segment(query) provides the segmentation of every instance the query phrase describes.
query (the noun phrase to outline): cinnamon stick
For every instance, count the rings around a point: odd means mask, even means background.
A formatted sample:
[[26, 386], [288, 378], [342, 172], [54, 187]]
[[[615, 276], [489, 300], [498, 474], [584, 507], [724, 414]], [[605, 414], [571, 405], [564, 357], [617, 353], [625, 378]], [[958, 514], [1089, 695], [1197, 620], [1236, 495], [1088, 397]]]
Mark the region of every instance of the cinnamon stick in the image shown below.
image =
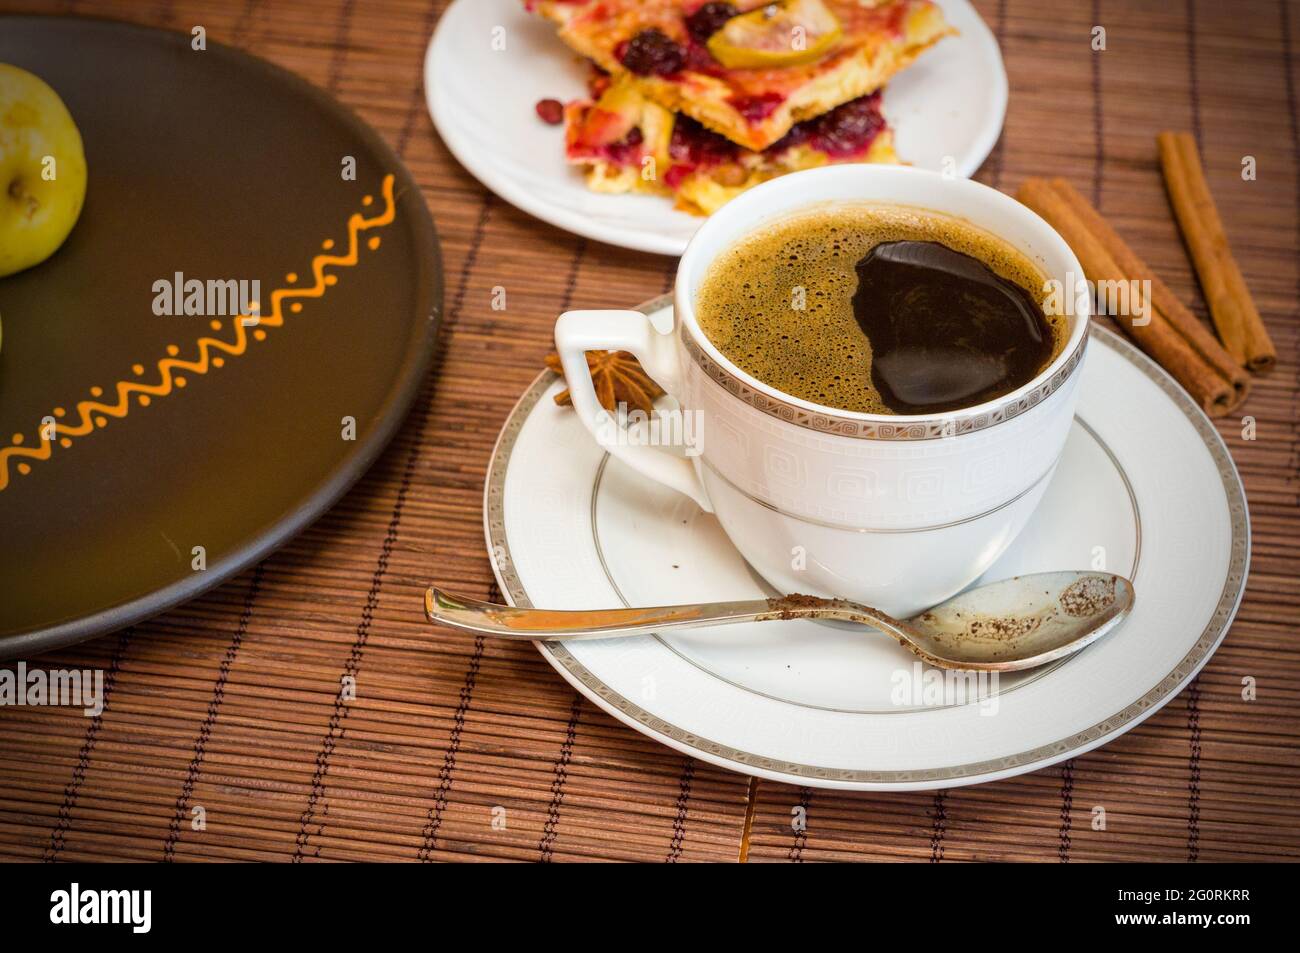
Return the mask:
[[1080, 195], [1064, 183], [1031, 178], [1022, 185], [1017, 198], [1049, 222], [1057, 230], [1078, 256], [1088, 278], [1094, 282], [1131, 282], [1130, 303], [1135, 314], [1147, 313], [1149, 321], [1142, 323], [1127, 319], [1118, 322], [1128, 335], [1179, 382], [1211, 416], [1221, 416], [1238, 407], [1247, 395], [1248, 383], [1235, 363], [1221, 355], [1207, 357], [1202, 348], [1212, 354], [1217, 345], [1206, 331], [1200, 336], [1182, 331], [1182, 315], [1171, 318], [1168, 312], [1178, 310], [1169, 300], [1177, 301], [1166, 288], [1160, 294], [1152, 280], [1150, 299], [1143, 298], [1142, 281], [1152, 279], [1150, 271], [1110, 227], [1097, 227], [1100, 216]]
[[1056, 178], [1050, 181], [1054, 189], [1063, 196], [1076, 213], [1108, 249], [1123, 272], [1131, 278], [1150, 282], [1152, 304], [1189, 344], [1233, 386], [1236, 396], [1244, 400], [1250, 377], [1224, 348], [1221, 343], [1117, 233], [1106, 219], [1065, 179]]
[[1190, 134], [1165, 131], [1157, 136], [1162, 170], [1169, 198], [1194, 264], [1216, 328], [1227, 350], [1239, 364], [1257, 372], [1269, 371], [1276, 363], [1276, 351], [1229, 247], [1221, 219], [1209, 190], [1194, 138]]

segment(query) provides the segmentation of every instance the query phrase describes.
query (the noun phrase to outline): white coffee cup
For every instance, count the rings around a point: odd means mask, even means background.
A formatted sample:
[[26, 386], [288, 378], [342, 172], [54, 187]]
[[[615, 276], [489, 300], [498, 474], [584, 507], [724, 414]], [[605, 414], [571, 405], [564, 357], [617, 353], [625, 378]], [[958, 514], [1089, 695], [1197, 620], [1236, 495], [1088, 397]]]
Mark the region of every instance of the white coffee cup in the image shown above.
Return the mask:
[[[1068, 340], [1052, 363], [1026, 385], [991, 401], [956, 411], [918, 415], [882, 415], [838, 410], [786, 394], [739, 369], [710, 342], [697, 324], [694, 302], [707, 270], [718, 255], [755, 231], [790, 216], [841, 203], [904, 205], [966, 220], [1015, 247], [1069, 294], [1083, 269], [1067, 244], [1045, 221], [1006, 195], [976, 182], [898, 166], [843, 165], [790, 174], [746, 192], [710, 217], [692, 239], [677, 269], [673, 326], [657, 328], [641, 311], [569, 311], [557, 321], [555, 338], [578, 417], [609, 452], [647, 477], [680, 491], [714, 514], [739, 552], [776, 590], [855, 599], [896, 615], [911, 615], [958, 593], [991, 566], [1026, 524], [1048, 485], [1071, 427], [1091, 311], [1087, 300], [1072, 301]], [[694, 456], [616, 438], [615, 420], [596, 402], [584, 351], [630, 350], [653, 379], [702, 425]]]

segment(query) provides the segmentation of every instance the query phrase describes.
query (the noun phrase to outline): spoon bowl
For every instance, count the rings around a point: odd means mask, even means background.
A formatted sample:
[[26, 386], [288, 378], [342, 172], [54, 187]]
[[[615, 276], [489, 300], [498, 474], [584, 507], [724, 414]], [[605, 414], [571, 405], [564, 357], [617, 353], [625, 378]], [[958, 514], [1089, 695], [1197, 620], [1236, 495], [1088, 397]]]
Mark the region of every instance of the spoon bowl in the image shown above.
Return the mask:
[[426, 593], [426, 612], [431, 621], [474, 633], [518, 640], [600, 639], [643, 634], [649, 631], [782, 619], [839, 619], [890, 635], [927, 662], [941, 668], [986, 671], [1015, 671], [1033, 668], [1077, 652], [1113, 629], [1131, 610], [1135, 596], [1131, 581], [1115, 574], [1079, 571], [1063, 571], [1019, 576], [970, 589], [910, 619], [901, 621], [870, 607], [850, 601], [795, 594], [778, 598], [659, 607], [585, 610], [557, 610], [518, 608], [460, 597], [431, 586]]

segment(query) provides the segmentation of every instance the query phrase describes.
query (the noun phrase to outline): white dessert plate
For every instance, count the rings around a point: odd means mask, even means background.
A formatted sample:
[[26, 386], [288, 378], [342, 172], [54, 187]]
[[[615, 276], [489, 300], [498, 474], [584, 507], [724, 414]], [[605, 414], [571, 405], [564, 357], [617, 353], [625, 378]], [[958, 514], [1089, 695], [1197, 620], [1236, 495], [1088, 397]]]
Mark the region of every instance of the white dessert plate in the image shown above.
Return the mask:
[[[799, 785], [884, 790], [937, 788], [988, 781], [1038, 769], [1101, 745], [1130, 729], [1174, 697], [1207, 661], [1228, 629], [1244, 590], [1249, 558], [1249, 525], [1244, 495], [1234, 464], [1211, 423], [1172, 379], [1119, 335], [1094, 327], [1075, 424], [1051, 485], [1028, 527], [984, 578], [1060, 569], [1103, 568], [1134, 579], [1137, 597], [1132, 615], [1117, 631], [1067, 661], [992, 683], [946, 681], [882, 635], [804, 621], [753, 623], [617, 640], [537, 643], [541, 653], [575, 688], [613, 716], [664, 744], [729, 769]], [[570, 409], [553, 403], [563, 381], [545, 371], [514, 408], [495, 447], [485, 490], [486, 540], [501, 590], [514, 605], [566, 609], [658, 605], [761, 597], [772, 594], [730, 545], [715, 519], [683, 496], [644, 479], [601, 451]], [[643, 307], [648, 313], [672, 307], [666, 296]]]
[[[566, 101], [586, 95], [587, 66], [556, 36], [553, 24], [525, 10], [521, 0], [455, 0], [443, 15], [427, 49], [424, 68], [426, 98], [433, 122], [449, 149], [486, 187], [519, 208], [555, 226], [586, 237], [641, 251], [679, 256], [703, 219], [673, 209], [671, 200], [657, 196], [597, 194], [587, 190], [581, 172], [565, 163], [562, 126], [549, 126], [538, 118], [534, 106], [543, 97]], [[1007, 104], [1007, 79], [996, 39], [967, 0], [936, 0], [960, 36], [945, 38], [887, 85], [883, 111], [895, 130], [898, 156], [916, 167], [971, 176], [989, 154], [1001, 131]]]

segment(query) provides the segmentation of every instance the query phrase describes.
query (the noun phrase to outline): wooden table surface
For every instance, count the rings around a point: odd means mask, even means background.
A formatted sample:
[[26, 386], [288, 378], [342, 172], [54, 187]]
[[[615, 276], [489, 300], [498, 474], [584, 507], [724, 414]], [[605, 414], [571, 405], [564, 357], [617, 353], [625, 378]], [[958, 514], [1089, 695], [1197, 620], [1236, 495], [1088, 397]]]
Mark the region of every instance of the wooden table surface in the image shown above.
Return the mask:
[[[488, 193], [442, 147], [425, 109], [420, 62], [444, 3], [419, 0], [105, 3], [0, 1], [0, 11], [91, 13], [189, 33], [192, 26], [292, 69], [346, 102], [392, 143], [421, 185], [442, 239], [448, 291], [438, 357], [407, 424], [377, 465], [329, 515], [253, 570], [164, 617], [30, 663], [107, 669], [107, 706], [97, 718], [60, 708], [0, 708], [0, 860], [796, 860], [844, 859], [1211, 860], [1300, 857], [1300, 650], [1299, 410], [1300, 295], [1300, 6], [1286, 0], [1160, 2], [977, 0], [1001, 44], [1012, 86], [1005, 134], [977, 177], [1009, 192], [1027, 175], [1063, 175], [1079, 186], [1202, 318], [1206, 311], [1162, 189], [1153, 136], [1162, 127], [1194, 131], [1239, 262], [1280, 351], [1277, 371], [1260, 381], [1240, 414], [1217, 422], [1245, 479], [1254, 529], [1250, 587], [1228, 638], [1200, 676], [1162, 711], [1108, 746], [1032, 775], [950, 791], [886, 794], [815, 791], [734, 775], [652, 743], [579, 698], [530, 647], [477, 641], [429, 628], [418, 609], [429, 580], [481, 597], [498, 597], [483, 544], [480, 503], [490, 450], [510, 407], [542, 366], [555, 316], [567, 308], [631, 305], [668, 289], [676, 261], [588, 242], [535, 220]], [[357, 679], [357, 700], [345, 703], [338, 688], [346, 675]], [[508, 311], [490, 308], [494, 287], [508, 288]], [[1255, 156], [1258, 178], [1242, 179], [1243, 156]], [[1095, 25], [1106, 27], [1106, 50], [1091, 49]], [[807, 828], [790, 823], [801, 805]]]

